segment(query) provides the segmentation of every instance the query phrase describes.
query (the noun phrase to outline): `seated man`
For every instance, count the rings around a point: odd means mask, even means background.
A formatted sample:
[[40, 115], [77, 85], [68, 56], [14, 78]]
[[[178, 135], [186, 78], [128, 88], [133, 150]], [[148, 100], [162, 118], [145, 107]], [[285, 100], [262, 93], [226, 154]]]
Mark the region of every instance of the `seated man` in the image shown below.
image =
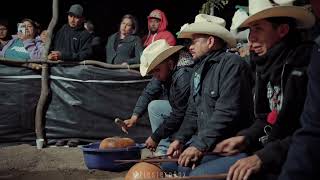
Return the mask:
[[152, 43], [153, 42], [160, 39], [165, 39], [169, 45], [173, 46], [176, 45], [176, 40], [172, 33], [168, 31], [167, 32], [167, 28], [168, 22], [164, 12], [160, 10], [156, 9], [152, 11], [148, 17], [148, 31], [149, 29], [148, 35], [145, 36], [144, 41], [144, 45], [142, 46], [146, 47]]
[[83, 10], [82, 6], [78, 4], [73, 4], [68, 12], [68, 24], [65, 24], [56, 34], [53, 41], [51, 49], [53, 50], [48, 56], [48, 60], [64, 60], [81, 61], [89, 58], [92, 56], [91, 41], [93, 37], [88, 31], [86, 31], [83, 25], [84, 19], [83, 14]]
[[[182, 28], [178, 38], [192, 38], [192, 43], [189, 49], [196, 64], [194, 70], [191, 80], [190, 94], [187, 111], [182, 124], [179, 130], [174, 137], [174, 142], [171, 143], [167, 152], [168, 155], [176, 156], [180, 154], [184, 145], [189, 141], [189, 147], [186, 148], [179, 157], [178, 162], [180, 166], [185, 166], [189, 167], [192, 165], [204, 163], [209, 156], [205, 156], [206, 153], [212, 151], [216, 144], [225, 139], [234, 136], [238, 131], [247, 127], [252, 123], [253, 116], [251, 87], [250, 70], [245, 61], [241, 60], [240, 56], [232, 53], [226, 52], [226, 46], [233, 47], [236, 45], [236, 41], [232, 35], [225, 27], [225, 20], [218, 17], [202, 14], [198, 14], [195, 19], [195, 22]], [[188, 167], [187, 171], [192, 169]]]
[[[157, 147], [157, 154], [165, 154], [170, 143], [168, 137], [178, 130], [183, 119], [187, 107], [187, 103], [189, 96], [189, 92], [190, 80], [192, 72], [192, 67], [186, 65], [186, 58], [182, 56], [186, 53], [182, 50], [183, 46], [170, 46], [165, 40], [161, 39], [156, 41], [148, 46], [142, 53], [140, 69], [141, 75], [144, 76], [148, 73], [153, 75], [154, 79], [149, 83], [138, 101], [132, 118], [124, 121], [128, 127], [125, 128], [129, 128], [137, 122], [138, 118], [148, 106], [149, 116], [150, 121], [153, 133], [146, 141], [146, 147], [154, 151]], [[157, 100], [164, 91], [167, 94], [168, 100]], [[163, 86], [164, 90], [160, 87]]]
[[[250, 16], [242, 23], [241, 27], [250, 27], [250, 32], [249, 37], [251, 53], [251, 60], [255, 62], [256, 66], [255, 103], [254, 101], [256, 119], [254, 124], [249, 128], [239, 132], [236, 136], [232, 137], [221, 142], [215, 147], [214, 152], [223, 153], [226, 157], [216, 159], [200, 166], [193, 170], [192, 175], [221, 173], [228, 172], [228, 179], [237, 180], [247, 179], [253, 174], [257, 173], [255, 179], [278, 179], [275, 177], [281, 171], [281, 167], [285, 160], [286, 156], [293, 132], [300, 126], [299, 120], [303, 107], [306, 94], [307, 76], [306, 71], [309, 61], [313, 43], [303, 43], [296, 28], [297, 27], [307, 28], [312, 26], [315, 20], [313, 15], [302, 7], [296, 7], [291, 5], [273, 4], [268, 0], [259, 0], [258, 4], [256, 0], [249, 0]], [[235, 158], [240, 152], [245, 152], [249, 155], [243, 158], [239, 157]], [[234, 164], [227, 160], [233, 158]]]

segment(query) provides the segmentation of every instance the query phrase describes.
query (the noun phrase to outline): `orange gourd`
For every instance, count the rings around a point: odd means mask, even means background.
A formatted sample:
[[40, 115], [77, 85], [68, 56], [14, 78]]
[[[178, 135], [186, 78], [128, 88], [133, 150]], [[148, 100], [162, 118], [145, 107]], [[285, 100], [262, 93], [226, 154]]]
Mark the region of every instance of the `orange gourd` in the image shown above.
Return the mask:
[[101, 141], [99, 148], [100, 149], [110, 149], [121, 148], [125, 148], [130, 146], [134, 146], [135, 145], [135, 141], [133, 139], [129, 138], [113, 137], [109, 138], [105, 138], [105, 139]]
[[165, 177], [163, 172], [162, 172], [161, 168], [153, 164], [144, 162], [140, 162], [131, 167], [127, 174], [125, 178], [125, 180], [129, 180], [148, 179], [159, 179]]

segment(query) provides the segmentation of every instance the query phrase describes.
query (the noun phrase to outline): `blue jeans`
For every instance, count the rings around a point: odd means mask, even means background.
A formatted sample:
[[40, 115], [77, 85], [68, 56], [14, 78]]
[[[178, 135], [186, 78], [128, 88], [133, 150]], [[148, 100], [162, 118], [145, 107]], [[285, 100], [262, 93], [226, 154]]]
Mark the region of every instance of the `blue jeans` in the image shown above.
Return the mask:
[[192, 176], [206, 175], [213, 174], [223, 173], [227, 173], [229, 169], [237, 160], [247, 157], [248, 155], [244, 153], [240, 153], [232, 156], [219, 156], [215, 155], [205, 156], [205, 158], [203, 158], [199, 166], [192, 170], [191, 171], [189, 175]]
[[[164, 118], [170, 116], [170, 114], [172, 111], [172, 109], [170, 105], [168, 100], [153, 100], [155, 101], [151, 101], [148, 106], [148, 111], [152, 132], [155, 132], [158, 127], [164, 122]], [[170, 144], [170, 142], [169, 138], [165, 138], [167, 139], [162, 139], [159, 143], [156, 151], [162, 154], [166, 154], [168, 148]]]
[[247, 157], [248, 155], [244, 153], [239, 153], [239, 154], [232, 156], [226, 156], [209, 155], [205, 155], [201, 160], [196, 168], [192, 170], [192, 168], [190, 167], [185, 167], [181, 166], [176, 163], [162, 163], [161, 166], [164, 171], [173, 172], [178, 172], [179, 175], [186, 176], [195, 176], [206, 175], [222, 173], [227, 173], [230, 167], [238, 160]]

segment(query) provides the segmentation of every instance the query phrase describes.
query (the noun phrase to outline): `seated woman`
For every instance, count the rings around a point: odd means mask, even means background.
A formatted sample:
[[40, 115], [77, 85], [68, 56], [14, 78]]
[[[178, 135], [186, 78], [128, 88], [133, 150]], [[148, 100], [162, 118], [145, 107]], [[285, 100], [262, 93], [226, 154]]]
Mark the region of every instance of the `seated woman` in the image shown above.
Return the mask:
[[138, 36], [134, 35], [137, 31], [137, 23], [134, 16], [128, 14], [128, 15], [123, 16], [122, 19], [120, 26], [119, 32], [116, 33], [112, 35], [108, 38], [108, 41], [106, 47], [106, 62], [110, 64], [126, 64], [124, 65], [133, 64], [139, 64], [140, 62], [140, 57], [142, 53], [143, 49], [141, 42], [141, 40]]
[[0, 53], [0, 57], [8, 58], [9, 59], [22, 60], [35, 59], [39, 59], [42, 57], [43, 49], [44, 49], [42, 45], [39, 41], [36, 40], [37, 31], [37, 27], [36, 22], [30, 19], [23, 19], [21, 22], [19, 30], [17, 34], [17, 35], [12, 36], [12, 39], [5, 45]]

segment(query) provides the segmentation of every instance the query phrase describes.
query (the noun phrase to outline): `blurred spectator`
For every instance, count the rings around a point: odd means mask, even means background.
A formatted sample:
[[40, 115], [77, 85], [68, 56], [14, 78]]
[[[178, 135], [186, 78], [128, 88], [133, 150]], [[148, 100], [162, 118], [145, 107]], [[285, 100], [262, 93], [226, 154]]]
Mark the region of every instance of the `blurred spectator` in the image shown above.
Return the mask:
[[104, 56], [104, 48], [101, 44], [101, 38], [95, 34], [95, 27], [92, 21], [88, 20], [87, 20], [84, 24], [85, 29], [91, 34], [93, 38], [91, 42], [92, 54], [92, 59], [97, 60], [102, 60]]
[[89, 32], [84, 29], [83, 25], [84, 19], [83, 12], [83, 8], [80, 4], [75, 4], [70, 7], [68, 14], [68, 24], [65, 24], [55, 35], [52, 47], [53, 51], [48, 55], [48, 59], [53, 60], [59, 60], [57, 59], [68, 60], [79, 61], [87, 59], [91, 57], [92, 53], [91, 44], [92, 36]]
[[[319, 119], [320, 113], [320, 95], [319, 97], [320, 87], [320, 34], [318, 31], [318, 36], [315, 40], [317, 44], [315, 48], [313, 49], [311, 62], [309, 66], [308, 73], [309, 80], [308, 84], [308, 88], [306, 100], [302, 114], [300, 119], [302, 126], [302, 128], [296, 131], [292, 139], [292, 143], [289, 150], [287, 158], [282, 170], [279, 180], [297, 180], [314, 179], [318, 179], [319, 175], [316, 168], [320, 160], [319, 149], [320, 151], [320, 123]], [[320, 0], [310, 0], [315, 14], [318, 18], [319, 22], [320, 14]]]
[[140, 62], [140, 57], [142, 53], [143, 49], [141, 42], [141, 39], [137, 36], [134, 34], [136, 33], [138, 28], [137, 26], [137, 22], [134, 16], [128, 14], [124, 16], [123, 15], [119, 30], [120, 31], [112, 35], [108, 38], [108, 41], [106, 47], [106, 51], [107, 63], [112, 64], [139, 64]]
[[17, 25], [19, 26], [17, 35], [14, 35], [12, 39], [5, 45], [0, 53], [0, 57], [4, 57], [10, 59], [22, 60], [35, 59], [40, 59], [42, 55], [43, 50], [43, 46], [37, 40], [36, 42], [37, 30], [38, 28], [33, 20], [29, 19], [24, 19]]
[[10, 37], [8, 33], [8, 22], [5, 20], [0, 20], [0, 52], [2, 49], [7, 43], [10, 39]]
[[148, 17], [148, 29], [149, 31], [144, 42], [144, 47], [146, 47], [152, 43], [153, 42], [159, 39], [164, 39], [167, 41], [170, 46], [174, 46], [176, 44], [176, 40], [172, 33], [166, 30], [167, 28], [168, 22], [164, 12], [163, 12], [160, 10], [156, 9], [152, 11]]
[[46, 43], [48, 38], [48, 34], [47, 30], [43, 30], [40, 35], [40, 39], [42, 43]]

